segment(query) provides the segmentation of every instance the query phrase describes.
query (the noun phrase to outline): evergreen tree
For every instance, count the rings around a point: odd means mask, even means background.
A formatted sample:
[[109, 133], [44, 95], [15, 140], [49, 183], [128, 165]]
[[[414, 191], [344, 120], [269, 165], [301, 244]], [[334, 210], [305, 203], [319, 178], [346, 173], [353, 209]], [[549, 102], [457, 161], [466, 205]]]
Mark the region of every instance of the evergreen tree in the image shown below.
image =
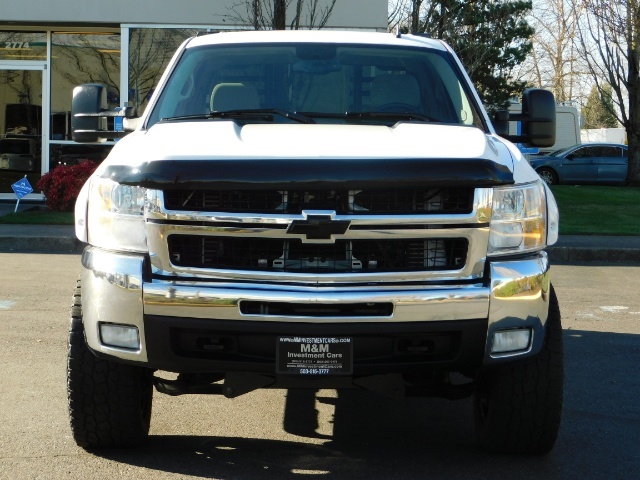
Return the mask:
[[526, 82], [510, 78], [512, 70], [527, 57], [532, 48], [531, 39], [534, 32], [527, 22], [525, 17], [532, 10], [532, 2], [527, 0], [442, 0], [436, 1], [412, 0], [412, 11], [406, 30], [412, 29], [416, 33], [425, 33], [432, 37], [444, 40], [456, 51], [488, 108], [493, 109], [506, 107], [510, 98], [519, 96], [526, 86]]
[[615, 128], [619, 126], [617, 119], [613, 113], [614, 107], [612, 97], [612, 87], [609, 85], [605, 85], [602, 90], [602, 97], [596, 86], [592, 87], [591, 91], [586, 104], [582, 111], [585, 123], [584, 124], [584, 129]]

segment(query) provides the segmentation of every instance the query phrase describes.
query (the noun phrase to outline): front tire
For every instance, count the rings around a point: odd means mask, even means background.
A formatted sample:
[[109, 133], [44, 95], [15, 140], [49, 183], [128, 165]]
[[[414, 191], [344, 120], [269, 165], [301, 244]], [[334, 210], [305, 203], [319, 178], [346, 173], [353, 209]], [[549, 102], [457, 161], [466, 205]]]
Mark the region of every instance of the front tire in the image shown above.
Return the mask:
[[563, 399], [563, 351], [561, 317], [558, 302], [552, 286], [551, 289], [545, 341], [542, 351], [533, 359], [494, 369], [485, 373], [474, 396], [474, 410], [476, 434], [480, 445], [485, 449], [496, 453], [545, 454], [552, 450], [556, 441], [560, 424]]
[[78, 445], [86, 449], [94, 448], [131, 446], [143, 443], [147, 438], [150, 424], [153, 390], [151, 370], [139, 367], [117, 363], [96, 357], [89, 349], [86, 343], [82, 318], [80, 281], [78, 281], [72, 305], [68, 348], [67, 381], [68, 404], [71, 428], [74, 439]]

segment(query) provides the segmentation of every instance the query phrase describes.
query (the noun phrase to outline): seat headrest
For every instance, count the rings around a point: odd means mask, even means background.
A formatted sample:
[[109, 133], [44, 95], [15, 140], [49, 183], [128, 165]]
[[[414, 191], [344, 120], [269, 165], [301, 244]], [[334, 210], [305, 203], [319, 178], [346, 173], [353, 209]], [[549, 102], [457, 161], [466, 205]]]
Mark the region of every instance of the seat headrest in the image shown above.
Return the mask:
[[211, 111], [220, 111], [252, 109], [256, 109], [260, 108], [260, 102], [257, 90], [254, 86], [241, 83], [220, 83], [215, 86], [212, 92], [210, 100], [210, 107]]

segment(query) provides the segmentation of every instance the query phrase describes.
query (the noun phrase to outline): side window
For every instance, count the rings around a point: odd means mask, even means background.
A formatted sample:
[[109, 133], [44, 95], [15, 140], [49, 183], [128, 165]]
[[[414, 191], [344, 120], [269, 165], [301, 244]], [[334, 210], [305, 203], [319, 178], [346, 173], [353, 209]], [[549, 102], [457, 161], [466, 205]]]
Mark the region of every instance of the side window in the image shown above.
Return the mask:
[[196, 109], [194, 102], [196, 96], [194, 93], [194, 81], [192, 75], [175, 76], [167, 87], [167, 94], [161, 108], [158, 119], [193, 114], [202, 113], [202, 109]]
[[594, 155], [593, 148], [589, 147], [583, 147], [575, 150], [568, 155], [567, 158], [580, 158], [593, 157]]
[[[483, 124], [470, 104], [463, 85], [455, 74], [450, 65], [444, 58], [435, 55], [430, 58], [432, 68], [428, 70], [430, 81], [430, 91], [428, 97], [430, 97], [427, 103], [427, 113], [446, 122], [459, 123], [466, 125], [474, 125], [481, 127]], [[431, 111], [435, 105], [436, 111]]]
[[601, 147], [601, 152], [598, 156], [609, 157], [615, 157], [620, 158], [622, 155], [622, 149], [618, 147]]

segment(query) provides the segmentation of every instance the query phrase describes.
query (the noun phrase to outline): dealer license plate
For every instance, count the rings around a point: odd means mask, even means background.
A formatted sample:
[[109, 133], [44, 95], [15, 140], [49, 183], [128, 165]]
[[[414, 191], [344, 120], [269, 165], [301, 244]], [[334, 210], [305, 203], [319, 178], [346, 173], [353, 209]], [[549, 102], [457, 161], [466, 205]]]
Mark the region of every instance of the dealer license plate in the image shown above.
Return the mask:
[[352, 359], [353, 343], [351, 337], [299, 337], [279, 337], [277, 348], [277, 372], [284, 374], [319, 375], [346, 375], [352, 373]]

